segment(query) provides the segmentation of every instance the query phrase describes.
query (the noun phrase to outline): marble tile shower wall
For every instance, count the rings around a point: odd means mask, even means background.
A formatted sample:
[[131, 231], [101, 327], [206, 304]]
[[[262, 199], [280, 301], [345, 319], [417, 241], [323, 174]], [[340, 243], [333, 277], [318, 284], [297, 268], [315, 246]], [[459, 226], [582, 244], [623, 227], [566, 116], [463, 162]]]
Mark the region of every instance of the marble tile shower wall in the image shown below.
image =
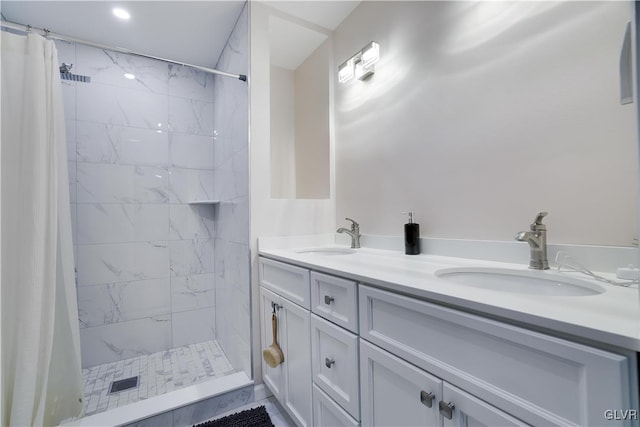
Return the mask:
[[[188, 201], [214, 198], [214, 88], [212, 75], [162, 62], [62, 42], [58, 42], [59, 61], [73, 63], [73, 73], [91, 76], [91, 83], [63, 82], [67, 130], [72, 209], [78, 285], [78, 298], [83, 366], [88, 367], [215, 338], [215, 239], [214, 208], [210, 206], [189, 206]], [[125, 79], [125, 72], [137, 76], [132, 80]]]
[[[251, 374], [250, 281], [248, 171], [249, 158], [248, 135], [248, 85], [242, 81], [221, 77], [215, 77], [215, 121], [218, 133], [215, 146], [215, 177], [216, 197], [221, 200], [215, 227], [216, 293], [216, 323], [218, 340], [233, 366]], [[246, 4], [217, 64], [218, 69], [246, 75], [248, 71], [248, 13]]]

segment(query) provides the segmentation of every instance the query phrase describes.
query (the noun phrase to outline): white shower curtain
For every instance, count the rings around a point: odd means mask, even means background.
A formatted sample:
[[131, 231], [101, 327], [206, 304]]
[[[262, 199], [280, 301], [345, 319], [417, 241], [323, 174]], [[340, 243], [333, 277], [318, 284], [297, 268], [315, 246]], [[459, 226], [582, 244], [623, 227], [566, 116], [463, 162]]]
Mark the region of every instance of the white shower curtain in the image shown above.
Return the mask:
[[63, 103], [56, 48], [53, 42], [36, 34], [16, 35], [1, 31], [1, 143], [0, 147], [1, 175], [0, 233], [1, 247], [2, 413], [1, 426], [41, 426], [56, 425], [62, 420], [80, 415], [82, 408], [82, 385], [78, 317], [75, 287]]

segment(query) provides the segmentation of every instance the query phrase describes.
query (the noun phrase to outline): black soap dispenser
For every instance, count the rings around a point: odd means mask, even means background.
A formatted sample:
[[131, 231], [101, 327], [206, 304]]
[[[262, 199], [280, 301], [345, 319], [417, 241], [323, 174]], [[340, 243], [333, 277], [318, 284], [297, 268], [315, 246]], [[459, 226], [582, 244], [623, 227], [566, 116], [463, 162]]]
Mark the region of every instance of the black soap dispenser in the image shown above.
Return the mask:
[[404, 230], [405, 252], [408, 255], [416, 255], [420, 254], [420, 237], [419, 224], [413, 222], [413, 212], [408, 212], [409, 218], [409, 222], [404, 225]]

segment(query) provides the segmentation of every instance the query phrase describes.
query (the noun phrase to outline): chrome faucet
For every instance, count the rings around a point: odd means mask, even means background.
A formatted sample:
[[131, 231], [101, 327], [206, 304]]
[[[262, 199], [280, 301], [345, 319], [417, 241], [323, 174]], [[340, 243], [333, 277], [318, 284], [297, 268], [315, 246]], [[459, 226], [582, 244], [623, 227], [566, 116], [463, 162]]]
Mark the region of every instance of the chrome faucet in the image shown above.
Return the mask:
[[529, 268], [544, 270], [549, 269], [549, 266], [547, 258], [546, 225], [542, 224], [542, 218], [549, 214], [546, 212], [540, 212], [530, 226], [530, 231], [523, 231], [518, 233], [515, 237], [515, 240], [527, 242], [530, 246], [530, 264]]
[[337, 233], [345, 233], [351, 236], [352, 241], [351, 242], [351, 248], [360, 248], [360, 237], [361, 237], [359, 229], [359, 225], [355, 220], [348, 218], [344, 218], [347, 220], [352, 222], [350, 230], [342, 227], [337, 229]]

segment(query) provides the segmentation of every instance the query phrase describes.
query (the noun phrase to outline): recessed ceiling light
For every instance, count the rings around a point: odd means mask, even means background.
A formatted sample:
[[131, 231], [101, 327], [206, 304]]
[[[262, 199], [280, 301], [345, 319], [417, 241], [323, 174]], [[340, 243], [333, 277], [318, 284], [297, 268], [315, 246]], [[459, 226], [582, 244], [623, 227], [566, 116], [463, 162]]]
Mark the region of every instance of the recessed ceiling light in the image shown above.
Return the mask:
[[131, 80], [135, 79], [135, 75], [130, 73], [126, 73], [125, 75], [124, 73], [124, 77]]
[[114, 8], [112, 11], [115, 16], [123, 20], [128, 20], [130, 19], [130, 15], [129, 12], [121, 8]]

